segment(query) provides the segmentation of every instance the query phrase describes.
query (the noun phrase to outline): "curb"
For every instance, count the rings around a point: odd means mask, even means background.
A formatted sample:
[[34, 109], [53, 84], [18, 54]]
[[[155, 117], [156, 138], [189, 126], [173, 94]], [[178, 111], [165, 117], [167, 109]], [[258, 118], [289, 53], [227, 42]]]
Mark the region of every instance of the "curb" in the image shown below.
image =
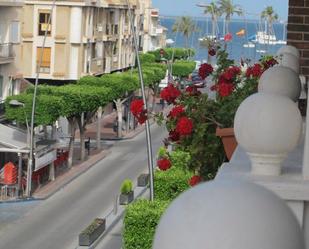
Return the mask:
[[[98, 218], [102, 218], [102, 217], [106, 219], [106, 228], [104, 232], [89, 246], [78, 246], [73, 249], [95, 249], [99, 244], [105, 238], [118, 222], [121, 218], [122, 219], [125, 212], [126, 208], [127, 205], [123, 206], [117, 204], [118, 213], [114, 214], [114, 208], [111, 209], [107, 214], [100, 217]], [[141, 197], [147, 192], [148, 188], [149, 187], [136, 187], [134, 189], [136, 194], [136, 198], [135, 196], [133, 203], [134, 202]]]

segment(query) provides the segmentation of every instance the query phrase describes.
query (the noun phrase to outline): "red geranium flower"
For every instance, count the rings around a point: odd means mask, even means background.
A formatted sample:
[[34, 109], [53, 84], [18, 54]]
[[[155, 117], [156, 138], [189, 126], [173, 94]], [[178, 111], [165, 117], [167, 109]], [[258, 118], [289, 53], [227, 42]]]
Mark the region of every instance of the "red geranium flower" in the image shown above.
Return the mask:
[[143, 110], [140, 114], [136, 116], [137, 119], [140, 124], [144, 124], [146, 122], [147, 118], [147, 111], [145, 110]]
[[201, 176], [195, 175], [194, 176], [193, 175], [189, 181], [189, 184], [190, 186], [194, 186], [200, 183], [202, 180]]
[[278, 62], [275, 58], [271, 58], [268, 60], [263, 62], [264, 70], [266, 70], [271, 67], [272, 67], [277, 64], [278, 64]]
[[254, 64], [253, 66], [248, 68], [246, 72], [246, 76], [248, 77], [252, 77], [250, 76], [257, 78], [259, 78], [263, 72], [262, 67], [260, 64]]
[[209, 64], [205, 63], [201, 65], [199, 69], [199, 75], [203, 80], [213, 72], [213, 67]]
[[173, 108], [170, 112], [168, 116], [173, 118], [177, 118], [177, 117], [181, 116], [181, 113], [182, 115], [185, 111], [184, 107], [181, 105], [180, 105], [173, 107]]
[[187, 86], [185, 91], [188, 93], [189, 93], [190, 96], [197, 96], [201, 94], [201, 93], [199, 90], [198, 91], [196, 86]]
[[192, 120], [186, 117], [181, 117], [178, 121], [176, 127], [176, 132], [178, 132], [180, 136], [186, 136], [191, 134], [193, 130], [193, 124]]
[[218, 87], [218, 92], [221, 97], [225, 97], [230, 95], [233, 91], [234, 89], [234, 85], [230, 83], [221, 83], [223, 84], [219, 84]]
[[180, 137], [179, 133], [174, 130], [173, 130], [169, 132], [169, 136], [168, 139], [173, 142], [175, 142], [179, 141]]
[[144, 103], [142, 99], [135, 99], [131, 102], [130, 109], [131, 111], [134, 116], [138, 116], [143, 110], [144, 106]]
[[173, 84], [169, 83], [167, 87], [163, 88], [160, 94], [160, 97], [164, 100], [168, 102], [168, 104], [175, 103], [175, 100], [179, 97], [181, 93]]
[[157, 162], [157, 166], [158, 166], [160, 170], [165, 171], [172, 167], [170, 160], [166, 158], [161, 158], [163, 159], [159, 159]]

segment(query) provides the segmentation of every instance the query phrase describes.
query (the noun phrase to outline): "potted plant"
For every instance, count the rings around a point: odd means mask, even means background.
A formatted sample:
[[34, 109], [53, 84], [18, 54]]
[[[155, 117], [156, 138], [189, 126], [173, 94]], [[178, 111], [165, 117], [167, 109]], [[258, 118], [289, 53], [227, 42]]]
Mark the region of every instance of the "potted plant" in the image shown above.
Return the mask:
[[105, 231], [106, 223], [106, 219], [96, 218], [88, 227], [79, 234], [79, 245], [82, 246], [89, 246]]
[[132, 202], [134, 198], [133, 184], [131, 180], [129, 179], [125, 179], [122, 183], [120, 191], [121, 191], [121, 193], [119, 197], [119, 204], [122, 205], [126, 205]]
[[260, 77], [264, 71], [278, 63], [272, 56], [264, 56], [259, 62], [247, 67], [248, 68], [243, 67], [244, 63], [238, 66], [234, 64], [234, 61], [228, 59], [228, 55], [224, 50], [219, 52], [218, 53], [218, 68], [214, 74], [214, 79], [216, 84], [211, 87], [212, 90], [217, 92], [216, 102], [218, 106], [218, 109], [216, 113], [215, 118], [218, 124], [216, 131], [216, 135], [221, 138], [227, 158], [229, 161], [237, 146], [237, 142], [234, 135], [234, 131], [233, 127], [235, 114], [241, 102], [249, 96], [257, 91], [258, 82]]

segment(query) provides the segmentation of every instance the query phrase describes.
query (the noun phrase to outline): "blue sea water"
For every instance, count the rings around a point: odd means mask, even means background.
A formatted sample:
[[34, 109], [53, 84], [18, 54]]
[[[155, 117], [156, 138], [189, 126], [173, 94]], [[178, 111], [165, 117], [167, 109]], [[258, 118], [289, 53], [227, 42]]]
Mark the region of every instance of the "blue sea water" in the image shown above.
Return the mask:
[[[228, 43], [227, 48], [230, 58], [240, 62], [241, 57], [243, 59], [249, 59], [254, 62], [258, 60], [262, 55], [269, 54], [275, 54], [276, 52], [282, 45], [278, 44], [274, 45], [257, 44], [255, 48], [246, 48], [242, 46], [247, 43], [250, 36], [255, 35], [259, 31], [264, 30], [264, 22], [263, 24], [258, 21], [252, 20], [232, 20], [229, 27], [230, 32], [233, 37], [232, 41]], [[208, 49], [200, 46], [199, 38], [203, 37], [207, 34], [211, 34], [211, 21], [203, 18], [202, 19], [198, 19], [194, 19], [199, 31], [192, 34], [189, 40], [190, 47], [194, 48], [196, 52], [195, 60], [203, 61], [207, 60]], [[173, 46], [180, 47], [185, 47], [185, 40], [182, 34], [180, 33], [177, 34], [172, 32], [172, 27], [176, 19], [174, 18], [160, 17], [161, 25], [168, 29], [167, 39], [168, 37], [176, 42]], [[277, 40], [286, 40], [285, 34], [287, 32], [283, 30], [287, 27], [282, 23], [274, 23], [273, 27]], [[240, 31], [240, 30], [245, 28], [246, 32], [245, 36], [241, 37], [236, 36], [236, 32]], [[223, 22], [219, 20], [218, 25], [219, 35], [221, 38], [220, 31], [222, 35], [223, 26]], [[267, 53], [259, 53], [258, 50], [263, 50]]]

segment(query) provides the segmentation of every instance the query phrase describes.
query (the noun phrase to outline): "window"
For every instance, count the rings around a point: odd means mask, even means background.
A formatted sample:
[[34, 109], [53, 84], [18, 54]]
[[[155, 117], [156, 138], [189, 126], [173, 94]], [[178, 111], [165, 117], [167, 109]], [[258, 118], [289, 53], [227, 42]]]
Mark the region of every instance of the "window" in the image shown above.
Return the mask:
[[113, 54], [114, 56], [117, 55], [118, 51], [118, 40], [116, 40], [115, 44], [113, 46]]
[[10, 96], [14, 96], [13, 95], [17, 94], [17, 90], [18, 80], [11, 79], [9, 90], [9, 91]]
[[[37, 49], [37, 58], [36, 56], [37, 70], [42, 56], [42, 62], [40, 67], [39, 70], [40, 73], [50, 73], [51, 55], [51, 48], [47, 48], [41, 49], [43, 48], [39, 47]], [[43, 51], [43, 56], [42, 54]]]
[[12, 21], [10, 27], [10, 42], [13, 43], [18, 43], [20, 42], [19, 35], [19, 22], [17, 21]]
[[51, 27], [52, 23], [50, 20], [50, 25], [48, 25], [48, 23], [50, 16], [51, 12], [48, 10], [39, 10], [38, 30], [38, 35], [40, 36], [44, 36], [45, 34], [46, 29], [47, 31], [47, 35], [50, 36], [51, 34]]

